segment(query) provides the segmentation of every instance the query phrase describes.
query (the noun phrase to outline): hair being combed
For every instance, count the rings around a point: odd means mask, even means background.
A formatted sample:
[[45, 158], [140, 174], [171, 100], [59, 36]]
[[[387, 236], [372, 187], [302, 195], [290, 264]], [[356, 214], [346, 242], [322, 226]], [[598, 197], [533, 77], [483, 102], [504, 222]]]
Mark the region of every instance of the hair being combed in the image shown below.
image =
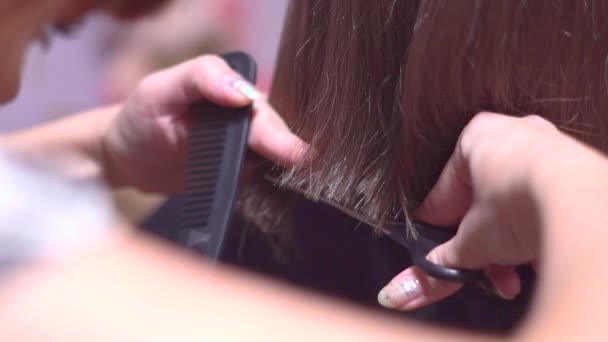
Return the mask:
[[311, 145], [310, 161], [282, 174], [282, 184], [301, 189], [312, 199], [323, 197], [355, 210], [379, 224], [394, 218], [402, 218], [419, 205], [434, 184], [453, 149], [463, 127], [480, 111], [492, 111], [518, 116], [537, 114], [547, 118], [564, 131], [606, 152], [606, 127], [608, 120], [608, 3], [599, 1], [553, 0], [524, 1], [458, 0], [293, 0], [288, 12], [270, 100], [293, 130]]

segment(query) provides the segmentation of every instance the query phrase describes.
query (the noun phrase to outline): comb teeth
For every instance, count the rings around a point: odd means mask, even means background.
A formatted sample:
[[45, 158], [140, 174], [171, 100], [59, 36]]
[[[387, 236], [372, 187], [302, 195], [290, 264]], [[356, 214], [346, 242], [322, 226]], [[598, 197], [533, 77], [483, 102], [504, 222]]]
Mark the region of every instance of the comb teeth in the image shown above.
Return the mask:
[[[213, 261], [220, 260], [224, 243], [229, 235], [231, 219], [237, 202], [240, 176], [246, 155], [252, 105], [236, 108], [228, 108], [202, 99], [190, 105], [188, 114], [191, 120], [189, 130], [190, 138], [186, 163], [185, 184], [185, 193], [180, 198], [180, 227], [170, 232], [169, 240], [198, 254], [203, 255]], [[223, 56], [230, 66], [251, 83], [255, 83], [256, 75], [255, 61], [245, 53], [237, 52]]]
[[186, 168], [187, 169], [185, 185], [188, 192], [184, 196], [184, 201], [181, 212], [181, 230], [177, 238], [191, 246], [207, 243], [212, 239], [208, 226], [210, 216], [213, 210], [215, 194], [217, 189], [227, 136], [227, 123], [223, 121], [207, 117], [203, 120], [196, 120], [191, 127], [191, 135]]

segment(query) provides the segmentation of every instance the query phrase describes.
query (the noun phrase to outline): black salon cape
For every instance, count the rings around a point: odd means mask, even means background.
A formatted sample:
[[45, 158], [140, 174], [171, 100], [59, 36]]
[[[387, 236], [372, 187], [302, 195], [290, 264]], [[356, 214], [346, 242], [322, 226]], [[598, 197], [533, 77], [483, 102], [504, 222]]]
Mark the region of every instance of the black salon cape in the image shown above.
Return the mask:
[[[378, 291], [394, 276], [412, 264], [406, 250], [389, 239], [376, 236], [369, 227], [361, 224], [330, 207], [300, 199], [295, 208], [295, 228], [287, 244], [278, 242], [237, 218], [234, 223], [229, 237], [224, 247], [223, 261], [251, 271], [258, 272], [307, 289], [355, 302], [373, 310], [381, 310], [410, 319], [415, 319], [484, 332], [506, 334], [512, 331], [522, 319], [529, 305], [534, 283], [534, 275], [529, 268], [519, 269], [524, 281], [522, 294], [512, 301], [503, 300], [487, 294], [476, 288], [466, 287], [458, 293], [440, 302], [412, 312], [402, 313], [380, 308], [376, 300]], [[175, 199], [170, 201], [144, 223], [145, 230], [162, 237], [178, 223], [179, 200]]]

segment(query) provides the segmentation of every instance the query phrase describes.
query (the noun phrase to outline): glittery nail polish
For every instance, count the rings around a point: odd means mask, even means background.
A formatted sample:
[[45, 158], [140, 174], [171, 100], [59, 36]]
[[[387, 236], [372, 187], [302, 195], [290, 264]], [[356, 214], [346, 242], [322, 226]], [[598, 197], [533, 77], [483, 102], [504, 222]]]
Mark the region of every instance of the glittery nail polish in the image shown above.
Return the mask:
[[238, 78], [230, 81], [230, 85], [235, 89], [248, 98], [248, 99], [253, 100], [257, 99], [260, 95], [259, 91], [257, 89], [254, 85], [247, 81], [243, 79]]
[[389, 308], [398, 308], [419, 297], [422, 293], [420, 283], [417, 279], [409, 277], [406, 278], [394, 280], [381, 290], [378, 295], [378, 302], [383, 306]]

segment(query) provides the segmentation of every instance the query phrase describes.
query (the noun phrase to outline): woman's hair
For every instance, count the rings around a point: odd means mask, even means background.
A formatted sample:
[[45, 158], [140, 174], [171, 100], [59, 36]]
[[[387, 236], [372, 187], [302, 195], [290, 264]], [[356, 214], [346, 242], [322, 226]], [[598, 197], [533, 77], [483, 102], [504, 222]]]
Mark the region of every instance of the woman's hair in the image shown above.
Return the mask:
[[[300, 189], [312, 199], [323, 197], [355, 210], [379, 223], [392, 219], [402, 219], [425, 198], [453, 150], [462, 128], [480, 111], [492, 111], [518, 116], [537, 114], [551, 121], [564, 131], [602, 150], [606, 151], [606, 126], [608, 119], [608, 2], [591, 0], [537, 0], [533, 1], [455, 0], [293, 0], [288, 11], [270, 100], [293, 130], [311, 145], [309, 161], [282, 174], [282, 184]], [[257, 207], [253, 216], [268, 212]]]

